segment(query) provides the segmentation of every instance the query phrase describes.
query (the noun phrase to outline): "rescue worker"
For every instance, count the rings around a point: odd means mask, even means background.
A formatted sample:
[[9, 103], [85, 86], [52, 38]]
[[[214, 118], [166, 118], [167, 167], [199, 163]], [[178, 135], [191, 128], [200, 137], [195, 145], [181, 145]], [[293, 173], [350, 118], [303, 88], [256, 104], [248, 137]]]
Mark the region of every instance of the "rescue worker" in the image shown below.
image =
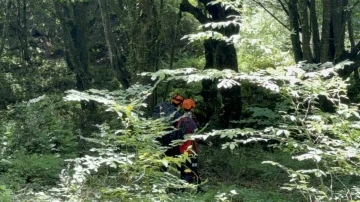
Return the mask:
[[[199, 143], [211, 146], [212, 144], [211, 142], [207, 142], [202, 139], [190, 140], [190, 139], [185, 141], [182, 145], [179, 146], [180, 154], [188, 153], [190, 160], [185, 162], [180, 169], [181, 174], [181, 178], [189, 183], [193, 183], [200, 184], [201, 180], [198, 171], [198, 159], [197, 155], [199, 151], [198, 144]], [[177, 123], [177, 128], [182, 131], [180, 132], [184, 135], [195, 133], [199, 125], [194, 121], [193, 117], [194, 117], [193, 113], [195, 106], [194, 100], [190, 99], [185, 99], [182, 103], [181, 107], [183, 108], [184, 114]], [[201, 191], [200, 187], [197, 191]]]
[[[169, 118], [168, 121], [170, 121], [172, 126], [175, 128], [177, 123], [177, 121], [182, 115], [179, 111], [179, 109], [184, 99], [181, 95], [176, 95], [172, 97], [170, 102], [163, 102], [155, 106], [154, 109], [152, 116], [155, 119], [159, 119], [157, 118], [164, 117]], [[165, 155], [168, 156], [174, 157], [179, 154], [179, 147], [169, 147], [170, 146], [171, 141], [178, 139], [181, 139], [181, 134], [179, 134], [179, 131], [173, 130], [166, 134], [161, 137], [156, 138], [157, 141], [161, 143], [162, 146], [165, 146], [170, 148], [165, 151]]]
[[184, 99], [183, 97], [179, 95], [176, 95], [171, 98], [171, 102], [167, 102], [167, 101], [157, 104], [154, 108], [152, 116], [155, 119], [157, 119], [161, 117], [170, 117], [175, 111], [174, 117], [172, 117], [172, 121], [180, 117], [181, 115], [178, 111]]

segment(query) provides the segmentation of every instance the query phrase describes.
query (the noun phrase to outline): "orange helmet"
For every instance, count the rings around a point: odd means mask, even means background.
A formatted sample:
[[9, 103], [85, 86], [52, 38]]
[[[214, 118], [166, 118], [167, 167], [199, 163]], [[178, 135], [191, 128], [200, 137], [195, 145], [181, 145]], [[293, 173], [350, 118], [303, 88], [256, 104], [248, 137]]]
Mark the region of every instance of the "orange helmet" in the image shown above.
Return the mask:
[[189, 109], [195, 108], [195, 101], [191, 99], [186, 99], [182, 102], [182, 106], [181, 107], [186, 110], [191, 110]]
[[179, 95], [174, 95], [176, 96], [172, 97], [171, 102], [176, 105], [178, 105], [183, 104], [181, 103], [185, 100], [184, 99], [183, 97]]

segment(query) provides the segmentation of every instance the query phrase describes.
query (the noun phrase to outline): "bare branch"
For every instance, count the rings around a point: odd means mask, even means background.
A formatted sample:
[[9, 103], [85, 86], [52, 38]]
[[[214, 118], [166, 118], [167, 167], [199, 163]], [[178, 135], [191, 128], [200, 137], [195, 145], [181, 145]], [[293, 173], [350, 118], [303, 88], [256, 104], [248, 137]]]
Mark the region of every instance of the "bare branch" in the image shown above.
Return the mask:
[[283, 1], [282, 3], [282, 0], [277, 0], [280, 4], [285, 13], [289, 16], [289, 11], [287, 10], [285, 5]]
[[352, 56], [358, 55], [357, 54], [360, 50], [360, 40], [352, 49], [350, 53], [351, 57]]
[[357, 6], [360, 2], [360, 0], [359, 0], [355, 2], [354, 5], [351, 6], [350, 9], [351, 10]]
[[180, 10], [183, 12], [187, 12], [191, 14], [202, 24], [207, 23], [209, 19], [204, 14], [200, 9], [195, 7], [187, 0], [182, 0], [181, 4], [180, 5]]
[[272, 13], [260, 2], [256, 0], [253, 1], [258, 4], [260, 6], [271, 16], [284, 27], [290, 31], [292, 30], [287, 26], [279, 19]]

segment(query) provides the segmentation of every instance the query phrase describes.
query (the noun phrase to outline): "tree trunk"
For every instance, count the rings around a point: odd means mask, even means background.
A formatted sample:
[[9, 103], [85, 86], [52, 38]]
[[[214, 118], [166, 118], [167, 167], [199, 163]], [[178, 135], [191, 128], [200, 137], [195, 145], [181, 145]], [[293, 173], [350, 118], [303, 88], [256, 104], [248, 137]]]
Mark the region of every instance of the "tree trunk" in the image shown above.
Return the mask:
[[[54, 1], [55, 10], [58, 18], [59, 18], [62, 29], [65, 49], [65, 59], [69, 69], [76, 74], [77, 88], [80, 92], [91, 88], [91, 76], [89, 70], [88, 29], [89, 22], [87, 17], [88, 13], [88, 2], [80, 2], [70, 3]], [[92, 101], [88, 102], [82, 101], [81, 106], [82, 111], [79, 117], [79, 122], [80, 134], [77, 139], [79, 148], [78, 149], [80, 157], [87, 150], [88, 144], [80, 136], [88, 137], [97, 129], [93, 125], [100, 123], [101, 119], [96, 112], [96, 104]]]
[[316, 8], [315, 0], [310, 0], [310, 20], [312, 36], [312, 47], [313, 57], [314, 63], [319, 63], [320, 61], [320, 39], [318, 23], [317, 21]]
[[[232, 128], [232, 124], [231, 121], [236, 121], [240, 119], [241, 114], [242, 110], [241, 93], [241, 88], [238, 86], [234, 86], [229, 89], [220, 89], [218, 95], [216, 86], [213, 81], [207, 80], [202, 81], [203, 89], [201, 94], [204, 100], [205, 104], [204, 114], [209, 116], [202, 117], [203, 122], [207, 122], [211, 120], [213, 115], [218, 116], [213, 118], [219, 118], [220, 123], [219, 127], [224, 128]], [[217, 69], [222, 70], [227, 69], [231, 69], [238, 72], [237, 56], [235, 48], [233, 44], [228, 44], [222, 41], [212, 40], [214, 39], [209, 39], [204, 42], [205, 54], [206, 62], [205, 69]], [[219, 94], [221, 97], [219, 100]]]
[[89, 64], [88, 49], [88, 43], [87, 17], [87, 3], [79, 3], [71, 4], [71, 6], [61, 3], [55, 1], [54, 4], [57, 14], [57, 15], [60, 20], [63, 32], [64, 37], [64, 41], [66, 56], [66, 61], [70, 70], [71, 70], [76, 74], [77, 82], [77, 89], [81, 91], [89, 89], [91, 84], [90, 79], [90, 74], [88, 68]]
[[331, 0], [331, 19], [332, 25], [331, 23], [333, 30], [332, 29], [333, 39], [333, 46], [334, 54], [332, 58], [336, 61], [340, 58], [344, 51], [344, 47], [345, 27], [345, 23], [346, 25], [344, 10], [347, 6], [348, 0]]
[[[198, 117], [203, 122], [207, 122], [213, 119], [217, 120], [220, 128], [227, 128], [232, 127], [231, 121], [235, 121], [240, 119], [242, 107], [241, 96], [241, 88], [238, 86], [234, 86], [230, 89], [220, 89], [219, 91], [213, 81], [205, 80], [202, 82], [203, 88], [201, 94], [204, 100], [205, 106], [203, 110], [204, 117]], [[212, 39], [208, 39], [204, 41], [205, 58], [206, 62], [204, 69], [209, 69], [213, 68], [219, 70], [230, 69], [238, 72], [238, 64], [236, 50], [233, 44], [229, 44], [225, 42]], [[179, 7], [181, 11], [190, 13], [202, 24], [210, 22], [222, 22], [232, 20], [234, 15], [241, 15], [237, 11], [230, 9], [225, 9], [219, 5], [212, 5], [208, 3], [212, 0], [199, 0], [199, 2], [203, 4], [206, 9], [206, 14], [198, 8], [191, 5], [187, 0], [183, 0]], [[225, 36], [229, 37], [233, 35], [239, 34], [239, 26], [232, 24], [223, 28], [212, 30], [223, 34]]]
[[349, 36], [349, 40], [351, 45], [351, 49], [352, 51], [355, 47], [354, 31], [353, 29], [352, 20], [350, 16], [351, 16], [352, 12], [350, 10], [348, 14], [347, 25]]
[[296, 2], [296, 0], [289, 0], [288, 3], [289, 18], [290, 22], [290, 26], [291, 30], [293, 30], [294, 33], [291, 34], [291, 39], [293, 52], [295, 61], [298, 62], [303, 60], [303, 54], [301, 46], [300, 38], [300, 34], [298, 14], [297, 12], [298, 10]]
[[98, 0], [100, 6], [102, 22], [103, 22], [104, 32], [106, 41], [106, 45], [108, 50], [110, 59], [110, 63], [115, 73], [116, 77], [125, 89], [130, 87], [129, 76], [130, 78], [129, 71], [128, 73], [124, 67], [124, 64], [121, 58], [121, 53], [119, 53], [119, 50], [116, 45], [111, 28], [109, 13], [109, 7], [108, 0]]
[[1, 57], [4, 51], [6, 38], [5, 38], [7, 34], [8, 26], [9, 15], [10, 11], [9, 13], [11, 2], [8, 0], [6, 0], [5, 7], [3, 27], [1, 36], [0, 49], [0, 57]]
[[30, 62], [30, 56], [28, 46], [28, 41], [27, 36], [28, 38], [27, 29], [27, 7], [26, 0], [21, 0], [23, 1], [18, 0], [16, 1], [17, 11], [17, 33], [19, 40], [21, 48], [22, 56], [23, 60], [28, 63]]
[[[172, 42], [171, 45], [170, 53], [169, 64], [169, 68], [170, 70], [173, 69], [175, 56], [176, 45], [179, 39], [178, 29], [181, 18], [181, 12], [179, 12], [178, 15], [174, 28], [173, 33], [174, 33], [174, 37]], [[163, 96], [161, 97], [166, 98], [168, 95], [169, 91], [171, 88], [173, 83], [172, 81], [168, 81], [168, 82], [166, 85]]]
[[[352, 6], [349, 6], [349, 0], [322, 0], [321, 3], [322, 9], [316, 9], [316, 0], [288, 0], [288, 9], [285, 8], [283, 1], [279, 0], [278, 1], [284, 11], [289, 17], [291, 28], [295, 33], [291, 35], [292, 47], [296, 63], [304, 58], [308, 58], [308, 50], [307, 46], [308, 42], [308, 30], [305, 23], [308, 20], [304, 19], [305, 13], [305, 5], [309, 6], [310, 14], [310, 24], [311, 30], [313, 62], [320, 63], [332, 62], [336, 64], [342, 61], [347, 60], [354, 62], [353, 64], [345, 66], [343, 69], [338, 70], [339, 75], [343, 78], [347, 78], [355, 71], [357, 71], [360, 64], [360, 41], [356, 43], [352, 23], [352, 9], [356, 7], [360, 2], [360, 1], [356, 1]], [[321, 38], [320, 38], [316, 14], [317, 10], [322, 10]], [[345, 48], [345, 35], [346, 23], [348, 31], [351, 50], [347, 51]], [[301, 29], [301, 31], [298, 22], [298, 14], [296, 6], [298, 2], [300, 3]], [[303, 39], [302, 51], [299, 38], [300, 31], [301, 32]]]
[[331, 0], [323, 0], [322, 2], [323, 8], [323, 12], [322, 31], [321, 38], [320, 51], [321, 49], [320, 56], [320, 62], [323, 63], [328, 62], [329, 60], [329, 51], [330, 29], [330, 25], [331, 17], [330, 6]]
[[313, 61], [312, 54], [310, 46], [310, 32], [309, 25], [308, 20], [309, 22], [308, 15], [308, 0], [300, 0], [300, 6], [299, 6], [301, 26], [302, 36], [302, 44], [303, 56], [303, 60], [306, 60], [307, 63], [312, 63]]
[[[130, 30], [128, 41], [130, 45], [128, 54], [129, 62], [128, 63], [135, 73], [135, 79], [139, 80], [140, 83], [146, 85], [154, 83], [149, 76], [145, 78], [141, 77], [136, 78], [136, 73], [145, 71], [148, 72], [155, 72], [159, 70], [159, 66], [160, 56], [164, 50], [162, 44], [161, 45], [163, 35], [162, 20], [163, 7], [160, 2], [153, 0], [143, 0], [134, 2], [129, 6], [133, 6], [129, 15], [134, 21], [135, 26]], [[157, 89], [155, 89], [151, 95], [146, 99], [148, 115], [150, 114], [157, 103]]]

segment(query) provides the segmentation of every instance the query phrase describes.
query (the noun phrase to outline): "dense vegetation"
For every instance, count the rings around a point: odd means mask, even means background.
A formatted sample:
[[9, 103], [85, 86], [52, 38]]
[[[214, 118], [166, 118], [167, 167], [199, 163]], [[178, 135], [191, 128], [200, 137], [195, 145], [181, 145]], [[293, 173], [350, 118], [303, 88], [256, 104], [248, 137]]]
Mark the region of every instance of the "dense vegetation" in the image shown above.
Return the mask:
[[[0, 0], [0, 121], [0, 201], [174, 201], [250, 201], [360, 201], [360, 150], [359, 80], [360, 53], [360, 5], [358, 0], [134, 0]], [[171, 127], [162, 119], [152, 120], [151, 113], [156, 104], [169, 99], [176, 93], [196, 100], [196, 114], [201, 126], [201, 131], [191, 137], [209, 139], [214, 143], [212, 147], [200, 146], [199, 166], [205, 192], [197, 193], [196, 186], [180, 180], [176, 166], [187, 160], [187, 154], [174, 158], [164, 155], [165, 148], [154, 140]], [[165, 173], [163, 166], [170, 168]]]

